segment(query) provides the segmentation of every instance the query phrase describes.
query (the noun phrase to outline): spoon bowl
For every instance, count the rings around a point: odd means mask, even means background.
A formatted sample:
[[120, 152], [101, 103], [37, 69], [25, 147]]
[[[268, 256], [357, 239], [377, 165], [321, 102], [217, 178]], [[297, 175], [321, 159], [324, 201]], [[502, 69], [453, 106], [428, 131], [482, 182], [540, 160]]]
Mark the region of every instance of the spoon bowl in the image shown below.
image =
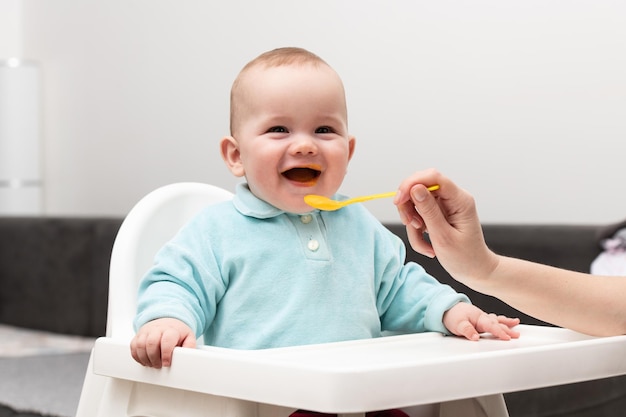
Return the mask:
[[[333, 200], [325, 196], [310, 194], [305, 196], [304, 199], [305, 203], [314, 208], [325, 211], [334, 211], [351, 204], [361, 202], [382, 198], [386, 198], [395, 196], [396, 192], [389, 192], [387, 193], [383, 193], [357, 197], [341, 201]], [[430, 192], [439, 189], [439, 185], [434, 185], [427, 188]]]

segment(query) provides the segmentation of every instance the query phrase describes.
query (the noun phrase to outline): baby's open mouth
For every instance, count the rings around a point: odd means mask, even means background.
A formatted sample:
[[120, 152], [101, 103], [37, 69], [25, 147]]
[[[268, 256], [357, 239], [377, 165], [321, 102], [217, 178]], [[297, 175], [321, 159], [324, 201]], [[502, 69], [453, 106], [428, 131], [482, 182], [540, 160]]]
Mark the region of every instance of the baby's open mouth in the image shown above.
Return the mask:
[[303, 183], [307, 183], [314, 182], [321, 175], [321, 171], [316, 169], [306, 167], [304, 168], [293, 168], [286, 171], [282, 173], [283, 176], [292, 181]]

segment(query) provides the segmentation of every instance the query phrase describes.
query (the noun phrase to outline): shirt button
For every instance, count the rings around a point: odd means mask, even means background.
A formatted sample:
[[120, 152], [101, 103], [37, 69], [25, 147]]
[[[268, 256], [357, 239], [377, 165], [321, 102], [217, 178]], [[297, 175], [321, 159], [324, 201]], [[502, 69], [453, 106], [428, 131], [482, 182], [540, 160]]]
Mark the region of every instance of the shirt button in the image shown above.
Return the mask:
[[307, 224], [311, 222], [312, 220], [312, 215], [310, 214], [305, 214], [300, 217], [300, 219], [303, 224]]
[[320, 245], [318, 241], [314, 239], [312, 239], [308, 241], [307, 246], [309, 250], [314, 252], [318, 250]]

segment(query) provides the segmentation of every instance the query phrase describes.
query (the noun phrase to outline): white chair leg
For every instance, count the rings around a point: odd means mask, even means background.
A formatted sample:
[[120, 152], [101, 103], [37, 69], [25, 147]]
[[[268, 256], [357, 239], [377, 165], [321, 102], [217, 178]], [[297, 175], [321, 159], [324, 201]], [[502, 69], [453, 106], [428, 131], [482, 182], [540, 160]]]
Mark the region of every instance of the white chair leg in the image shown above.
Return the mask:
[[93, 357], [93, 350], [86, 370], [84, 381], [78, 406], [77, 408], [76, 417], [92, 417], [96, 415], [99, 407], [104, 389], [108, 378], [94, 374], [92, 365]]
[[129, 416], [128, 411], [129, 399], [134, 383], [131, 381], [109, 378], [105, 385], [100, 403], [96, 413], [91, 416], [97, 417], [125, 417]]

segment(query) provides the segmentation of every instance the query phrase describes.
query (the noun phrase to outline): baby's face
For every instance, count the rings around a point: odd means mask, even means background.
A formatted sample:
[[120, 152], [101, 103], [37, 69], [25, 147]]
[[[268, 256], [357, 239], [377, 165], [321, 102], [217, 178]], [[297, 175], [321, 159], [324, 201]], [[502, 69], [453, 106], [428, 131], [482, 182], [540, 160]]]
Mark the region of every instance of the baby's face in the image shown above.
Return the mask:
[[347, 170], [348, 163], [354, 151], [355, 139], [348, 135], [345, 96], [341, 80], [332, 69], [324, 65], [291, 65], [268, 68], [252, 68], [243, 81], [238, 125], [234, 132], [234, 137], [225, 139], [233, 150], [234, 160], [239, 159], [239, 164], [230, 170], [236, 175], [245, 175], [251, 191], [258, 197], [283, 210], [294, 213], [303, 213], [313, 210], [302, 200], [306, 194], [332, 196], [339, 189]]

